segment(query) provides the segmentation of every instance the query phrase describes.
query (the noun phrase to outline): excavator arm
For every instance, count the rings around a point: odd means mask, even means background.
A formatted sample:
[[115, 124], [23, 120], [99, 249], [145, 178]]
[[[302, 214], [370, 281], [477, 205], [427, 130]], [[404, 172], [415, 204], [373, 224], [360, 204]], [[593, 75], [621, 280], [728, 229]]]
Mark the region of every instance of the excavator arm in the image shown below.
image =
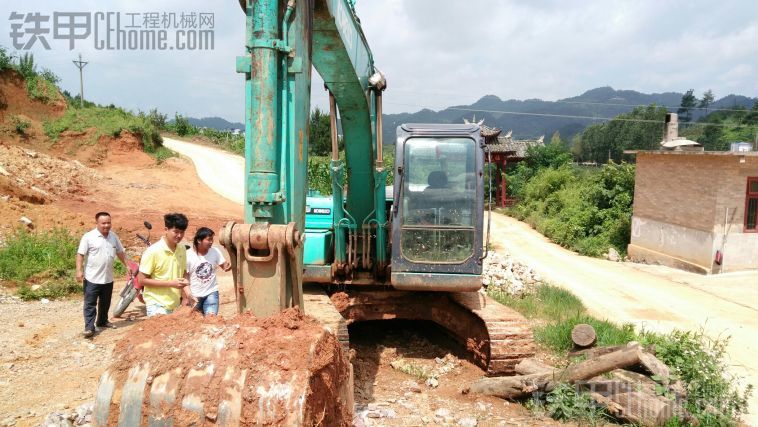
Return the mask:
[[[245, 74], [246, 109], [245, 175], [245, 224], [228, 223], [221, 234], [221, 241], [229, 251], [236, 266], [235, 278], [238, 309], [261, 316], [276, 313], [284, 308], [302, 304], [303, 237], [307, 187], [308, 135], [312, 65], [318, 71], [340, 111], [347, 164], [343, 165], [338, 156], [333, 154], [332, 165], [335, 192], [333, 199], [335, 241], [334, 272], [338, 274], [350, 269], [348, 249], [343, 243], [362, 230], [374, 226], [377, 258], [381, 265], [386, 265], [386, 221], [384, 209], [384, 187], [387, 173], [376, 160], [381, 150], [381, 138], [376, 114], [385, 84], [383, 77], [376, 73], [372, 55], [351, 4], [346, 0], [303, 0], [284, 2], [273, 0], [250, 0], [243, 6], [246, 13], [246, 55], [237, 58], [237, 71]], [[346, 166], [347, 182], [341, 181]]]

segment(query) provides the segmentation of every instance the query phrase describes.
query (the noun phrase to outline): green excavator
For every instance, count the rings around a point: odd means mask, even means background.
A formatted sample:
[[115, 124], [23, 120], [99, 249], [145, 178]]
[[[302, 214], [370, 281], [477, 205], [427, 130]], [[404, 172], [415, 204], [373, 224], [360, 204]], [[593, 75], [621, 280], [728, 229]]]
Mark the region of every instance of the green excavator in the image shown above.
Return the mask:
[[[482, 294], [482, 262], [487, 254], [484, 225], [484, 171], [486, 146], [476, 124], [405, 124], [396, 129], [394, 167], [385, 167], [382, 131], [382, 95], [388, 84], [374, 61], [351, 0], [239, 0], [246, 15], [246, 54], [237, 58], [236, 70], [245, 75], [245, 223], [228, 222], [219, 235], [232, 260], [237, 311], [263, 318], [297, 306], [324, 326], [320, 332], [296, 339], [314, 344], [293, 346], [288, 357], [312, 361], [331, 344], [330, 358], [315, 369], [286, 367], [252, 375], [243, 353], [256, 353], [256, 342], [242, 342], [228, 334], [243, 327], [232, 319], [207, 327], [205, 335], [186, 342], [161, 335], [142, 347], [146, 352], [173, 346], [175, 352], [195, 351], [199, 364], [160, 372], [161, 363], [131, 359], [135, 365], [120, 377], [113, 366], [100, 378], [94, 418], [97, 424], [142, 425], [171, 425], [196, 424], [349, 425], [352, 411], [352, 376], [348, 356], [350, 323], [371, 320], [395, 319], [426, 320], [438, 324], [470, 352], [471, 358], [488, 375], [509, 375], [519, 361], [535, 354], [531, 330], [523, 317]], [[311, 69], [318, 71], [329, 93], [332, 140], [331, 197], [309, 195], [307, 181], [311, 80]], [[338, 115], [344, 143], [344, 162], [338, 145]], [[228, 343], [237, 340], [231, 358]], [[386, 186], [389, 173], [393, 175], [393, 186]], [[282, 336], [284, 350], [291, 337]]]

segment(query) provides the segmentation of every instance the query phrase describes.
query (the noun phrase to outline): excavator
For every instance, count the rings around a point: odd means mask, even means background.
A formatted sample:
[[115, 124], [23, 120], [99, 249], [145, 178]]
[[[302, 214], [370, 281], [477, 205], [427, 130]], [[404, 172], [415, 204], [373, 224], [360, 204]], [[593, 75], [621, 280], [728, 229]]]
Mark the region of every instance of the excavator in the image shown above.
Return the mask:
[[[246, 15], [246, 54], [236, 58], [236, 71], [245, 75], [245, 164], [244, 223], [227, 222], [219, 236], [232, 261], [237, 311], [263, 318], [297, 307], [324, 326], [309, 336], [300, 328], [296, 339], [282, 335], [278, 369], [253, 370], [254, 356], [264, 353], [260, 342], [245, 342], [235, 334], [248, 327], [247, 340], [258, 341], [253, 332], [260, 329], [229, 321], [214, 323], [188, 342], [168, 333], [149, 338], [146, 344], [130, 347], [130, 351], [145, 350], [148, 357], [128, 359], [134, 366], [114, 365], [103, 374], [98, 387], [94, 418], [97, 425], [350, 425], [352, 410], [352, 370], [349, 360], [349, 323], [389, 319], [427, 320], [436, 323], [470, 353], [471, 359], [489, 376], [512, 374], [517, 363], [535, 353], [532, 333], [524, 317], [480, 293], [482, 263], [487, 254], [484, 225], [484, 177], [486, 145], [477, 124], [404, 124], [396, 129], [394, 166], [386, 166], [382, 130], [382, 97], [388, 83], [375, 64], [351, 0], [239, 0]], [[331, 129], [331, 196], [309, 195], [307, 181], [311, 79], [312, 68], [319, 72], [329, 96]], [[196, 356], [196, 366], [163, 365], [158, 360], [193, 351]], [[344, 143], [344, 162], [338, 141], [338, 115]], [[311, 361], [297, 369], [286, 359]], [[312, 362], [325, 356], [329, 356], [314, 370]], [[387, 187], [388, 173], [393, 175], [393, 186]]]

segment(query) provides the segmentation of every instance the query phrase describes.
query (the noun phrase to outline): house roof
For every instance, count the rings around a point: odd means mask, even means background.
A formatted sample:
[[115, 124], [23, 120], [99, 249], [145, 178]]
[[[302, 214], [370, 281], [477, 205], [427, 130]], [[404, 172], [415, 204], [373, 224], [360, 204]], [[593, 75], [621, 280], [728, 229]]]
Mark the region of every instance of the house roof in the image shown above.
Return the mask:
[[[485, 143], [489, 148], [492, 153], [504, 153], [513, 158], [525, 158], [529, 147], [534, 146], [544, 146], [544, 136], [534, 140], [515, 140], [511, 137], [513, 131], [509, 131], [505, 136], [501, 136], [502, 129], [488, 126], [481, 121], [479, 123], [481, 130], [481, 134], [485, 139]], [[476, 118], [471, 119], [476, 123]], [[468, 120], [465, 120], [468, 124]]]
[[488, 145], [492, 153], [509, 153], [511, 157], [524, 158], [526, 155], [528, 148], [535, 146], [544, 146], [544, 141], [543, 137], [536, 140], [515, 140], [508, 136], [505, 137], [501, 136], [497, 138], [498, 143]]

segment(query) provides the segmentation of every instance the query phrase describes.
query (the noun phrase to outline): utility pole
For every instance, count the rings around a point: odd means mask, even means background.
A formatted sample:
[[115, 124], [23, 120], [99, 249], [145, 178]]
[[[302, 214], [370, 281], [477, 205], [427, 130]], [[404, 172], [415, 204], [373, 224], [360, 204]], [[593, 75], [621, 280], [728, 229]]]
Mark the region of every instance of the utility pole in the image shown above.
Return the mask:
[[81, 54], [79, 54], [79, 59], [77, 62], [76, 60], [72, 61], [79, 69], [80, 73], [80, 108], [83, 108], [83, 73], [82, 71], [84, 67], [88, 64], [88, 62], [84, 62], [83, 63]]

